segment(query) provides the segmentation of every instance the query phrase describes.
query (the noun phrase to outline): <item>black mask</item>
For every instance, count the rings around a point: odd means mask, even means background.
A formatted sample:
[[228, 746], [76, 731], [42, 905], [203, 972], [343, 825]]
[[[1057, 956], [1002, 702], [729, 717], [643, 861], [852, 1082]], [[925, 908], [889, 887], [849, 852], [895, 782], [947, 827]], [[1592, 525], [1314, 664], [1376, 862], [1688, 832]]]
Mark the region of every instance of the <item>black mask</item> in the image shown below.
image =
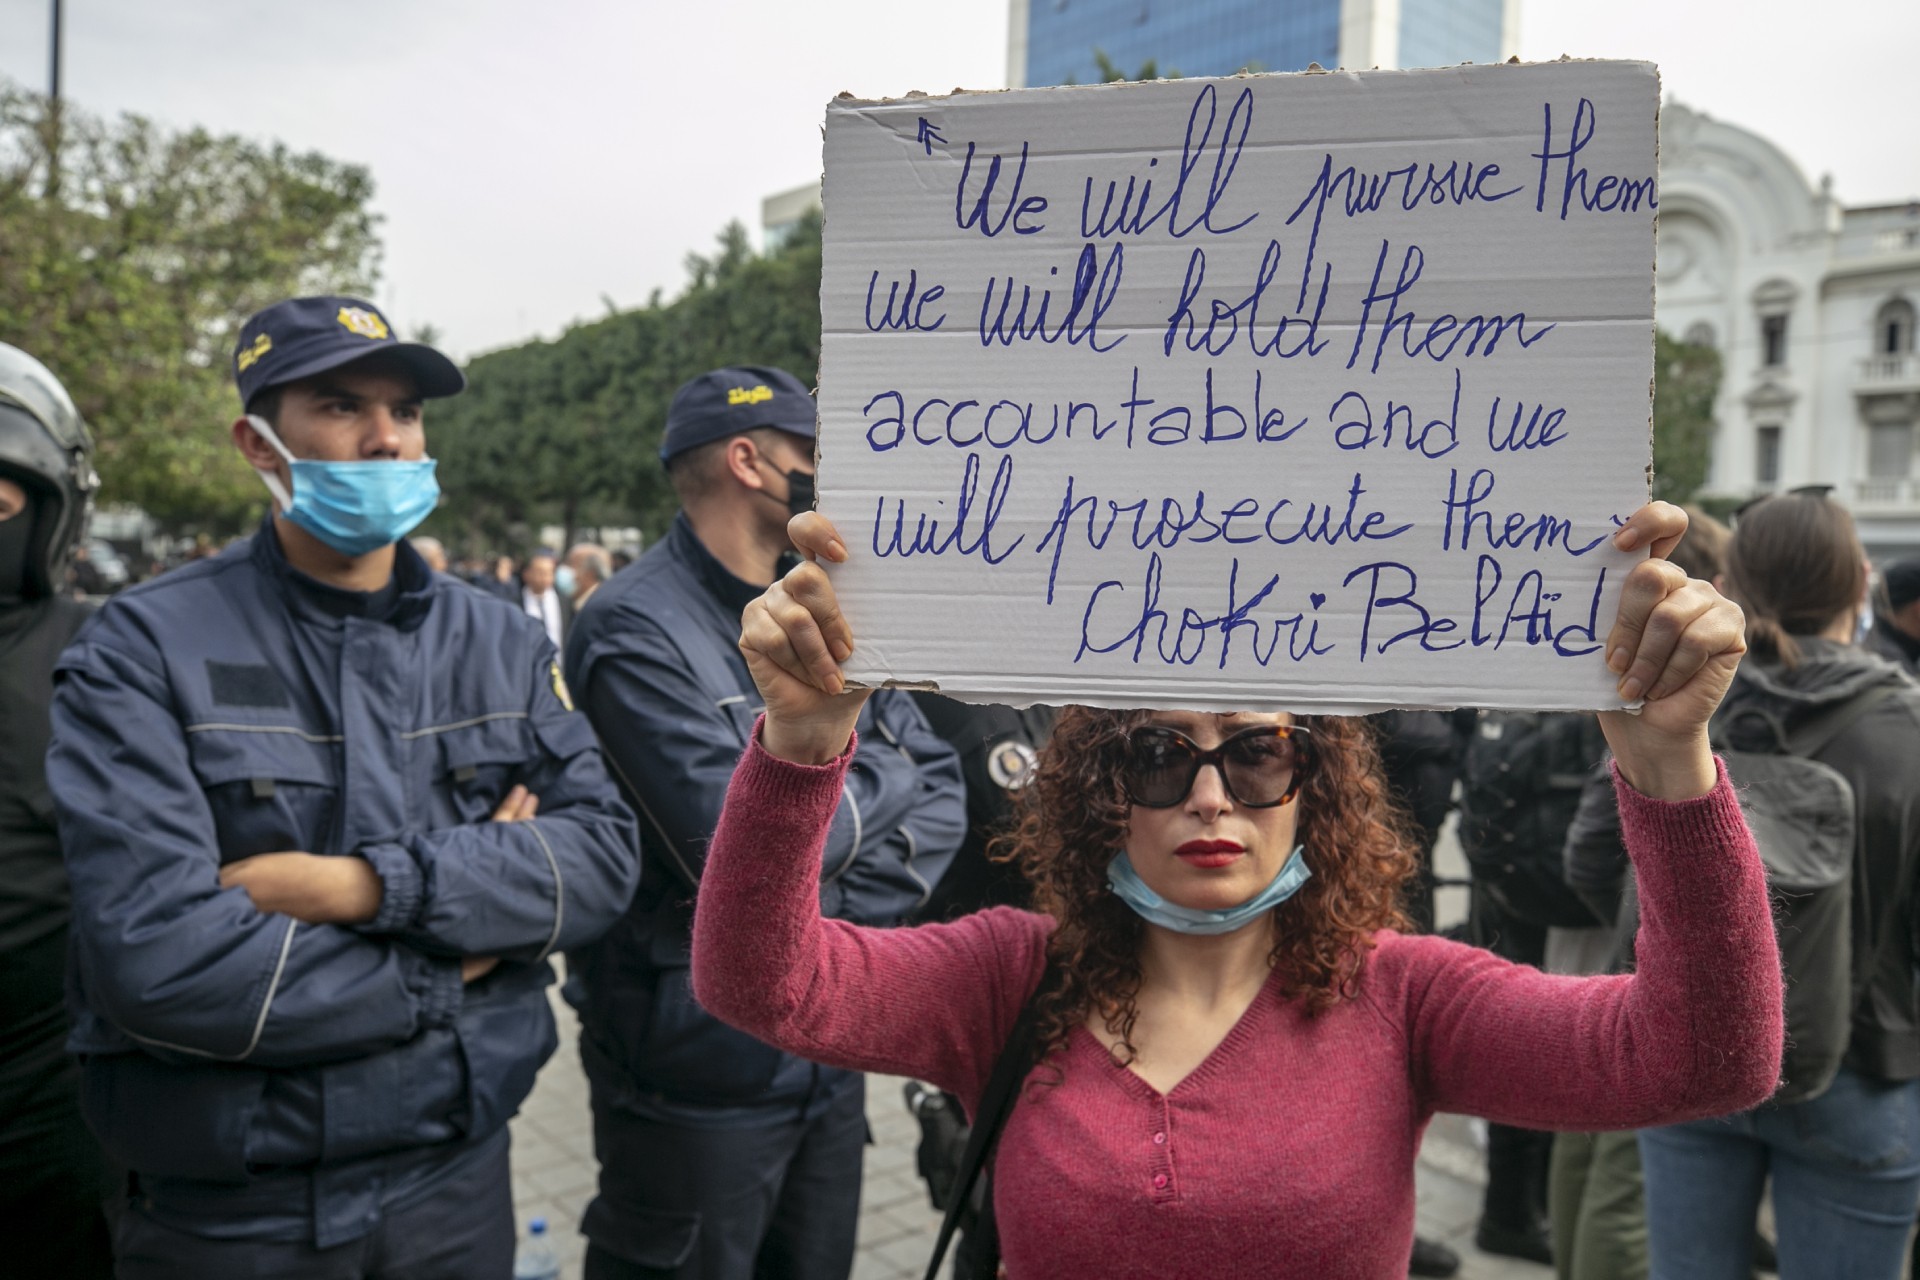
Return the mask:
[[[788, 491], [784, 504], [791, 517], [814, 509], [816, 495], [815, 478], [812, 472], [794, 470], [778, 472], [787, 481]], [[761, 493], [776, 502], [782, 501], [762, 488]]]
[[797, 515], [814, 509], [816, 498], [815, 475], [811, 472], [795, 470], [784, 473], [788, 486], [787, 506], [790, 514]]
[[26, 600], [29, 575], [27, 561], [28, 551], [33, 539], [36, 512], [34, 503], [30, 500], [27, 507], [11, 518], [0, 522], [0, 608], [10, 608]]

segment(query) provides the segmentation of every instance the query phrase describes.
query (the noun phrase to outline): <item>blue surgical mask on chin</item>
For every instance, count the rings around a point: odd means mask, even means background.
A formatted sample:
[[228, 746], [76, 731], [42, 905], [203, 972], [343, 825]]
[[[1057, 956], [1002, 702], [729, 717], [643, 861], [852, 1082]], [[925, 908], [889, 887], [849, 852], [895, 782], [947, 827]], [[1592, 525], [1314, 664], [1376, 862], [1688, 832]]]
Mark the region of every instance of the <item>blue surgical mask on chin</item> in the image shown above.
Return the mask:
[[267, 421], [249, 414], [246, 421], [289, 463], [293, 491], [290, 495], [276, 474], [263, 470], [258, 472], [286, 518], [344, 555], [357, 557], [398, 541], [421, 523], [436, 506], [440, 492], [435, 475], [437, 464], [432, 458], [417, 461], [385, 460], [334, 462], [294, 458]]
[[1170, 903], [1149, 887], [1138, 875], [1124, 850], [1116, 854], [1107, 869], [1109, 887], [1137, 914], [1150, 923], [1184, 934], [1209, 936], [1235, 932], [1293, 896], [1312, 874], [1303, 856], [1303, 846], [1296, 846], [1273, 880], [1261, 891], [1237, 906], [1221, 909], [1192, 909]]

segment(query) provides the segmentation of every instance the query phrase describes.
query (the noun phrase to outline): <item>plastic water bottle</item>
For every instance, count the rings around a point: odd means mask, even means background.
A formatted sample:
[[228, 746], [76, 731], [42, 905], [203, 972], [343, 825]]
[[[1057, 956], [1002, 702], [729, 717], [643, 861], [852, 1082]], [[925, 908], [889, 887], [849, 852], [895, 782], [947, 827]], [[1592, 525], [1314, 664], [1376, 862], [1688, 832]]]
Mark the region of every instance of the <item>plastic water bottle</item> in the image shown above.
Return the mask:
[[560, 1280], [560, 1263], [558, 1254], [547, 1232], [547, 1221], [537, 1216], [529, 1221], [528, 1234], [520, 1243], [516, 1252], [513, 1280]]

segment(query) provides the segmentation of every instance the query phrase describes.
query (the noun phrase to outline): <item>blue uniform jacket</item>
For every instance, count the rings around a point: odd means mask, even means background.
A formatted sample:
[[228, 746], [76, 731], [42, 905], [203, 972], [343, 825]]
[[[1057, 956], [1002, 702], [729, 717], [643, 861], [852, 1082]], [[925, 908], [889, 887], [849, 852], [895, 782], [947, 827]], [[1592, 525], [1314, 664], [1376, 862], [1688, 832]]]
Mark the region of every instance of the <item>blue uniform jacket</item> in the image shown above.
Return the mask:
[[[693, 892], [731, 775], [763, 707], [738, 646], [741, 608], [760, 590], [734, 577], [700, 544], [683, 514], [661, 542], [595, 592], [576, 619], [567, 647], [567, 672], [640, 819], [644, 857], [642, 884], [626, 917], [593, 946], [570, 951], [567, 995], [584, 1016], [583, 1055], [597, 1094], [656, 1118], [697, 1124], [746, 1125], [817, 1111], [851, 1076], [791, 1057], [716, 1020], [694, 1002], [689, 975]], [[908, 694], [884, 690], [871, 696], [858, 724], [859, 743], [825, 851], [821, 895], [823, 913], [863, 924], [894, 925], [926, 901], [965, 835], [965, 798], [958, 756], [930, 727]]]
[[[136, 1172], [157, 1214], [205, 1234], [337, 1242], [366, 1233], [395, 1195], [415, 1193], [496, 1133], [516, 1110], [558, 1039], [545, 994], [552, 951], [589, 942], [622, 914], [638, 878], [635, 821], [608, 780], [588, 722], [570, 708], [553, 649], [535, 619], [440, 575], [400, 544], [394, 604], [379, 620], [325, 608], [330, 590], [290, 570], [269, 523], [250, 540], [118, 596], [86, 625], [57, 664], [48, 770], [73, 891], [72, 1049], [84, 1057], [84, 1111], [109, 1151]], [[361, 927], [310, 925], [258, 911], [242, 889], [219, 887], [220, 866], [255, 854], [290, 851], [366, 857], [383, 879], [379, 916]], [[535, 820], [492, 823], [495, 806], [516, 782], [540, 796]], [[492, 974], [462, 986], [461, 956], [500, 956]]]

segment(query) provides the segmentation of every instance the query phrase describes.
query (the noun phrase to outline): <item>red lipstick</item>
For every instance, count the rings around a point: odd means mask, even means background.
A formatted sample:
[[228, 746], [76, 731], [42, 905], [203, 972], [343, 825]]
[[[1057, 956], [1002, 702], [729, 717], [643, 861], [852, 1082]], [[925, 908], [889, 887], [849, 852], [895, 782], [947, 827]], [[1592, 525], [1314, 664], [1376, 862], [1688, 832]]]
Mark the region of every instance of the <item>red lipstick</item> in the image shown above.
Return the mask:
[[1217, 868], [1229, 865], [1245, 853], [1244, 846], [1233, 840], [1192, 840], [1184, 843], [1175, 850], [1175, 854], [1195, 867], [1206, 868]]

